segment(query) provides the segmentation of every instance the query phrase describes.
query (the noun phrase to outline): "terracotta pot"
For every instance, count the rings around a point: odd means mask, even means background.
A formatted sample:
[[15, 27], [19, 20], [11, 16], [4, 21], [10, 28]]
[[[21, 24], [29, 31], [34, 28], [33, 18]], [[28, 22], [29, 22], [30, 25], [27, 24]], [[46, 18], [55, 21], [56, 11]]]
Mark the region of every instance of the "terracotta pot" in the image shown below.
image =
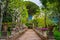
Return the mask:
[[8, 25], [9, 24], [5, 23], [3, 25], [3, 31], [5, 31], [6, 33], [8, 26]]

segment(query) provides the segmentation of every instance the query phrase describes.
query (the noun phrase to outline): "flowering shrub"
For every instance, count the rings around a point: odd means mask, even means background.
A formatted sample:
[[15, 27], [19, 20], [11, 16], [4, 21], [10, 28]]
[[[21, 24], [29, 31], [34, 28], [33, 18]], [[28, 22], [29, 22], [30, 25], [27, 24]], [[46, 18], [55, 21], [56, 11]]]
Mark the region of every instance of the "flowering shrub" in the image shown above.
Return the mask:
[[49, 29], [47, 28], [40, 28], [41, 31], [47, 31]]

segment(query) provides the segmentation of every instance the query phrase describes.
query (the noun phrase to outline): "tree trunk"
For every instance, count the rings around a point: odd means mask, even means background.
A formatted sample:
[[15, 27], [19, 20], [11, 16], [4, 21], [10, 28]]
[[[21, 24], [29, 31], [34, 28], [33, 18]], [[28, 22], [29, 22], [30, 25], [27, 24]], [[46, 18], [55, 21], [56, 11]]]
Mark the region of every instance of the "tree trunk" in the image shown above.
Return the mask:
[[0, 32], [1, 30], [2, 24], [3, 14], [1, 12], [0, 23]]
[[1, 2], [0, 5], [0, 32], [1, 30], [1, 23], [2, 25], [1, 20]]
[[2, 3], [0, 3], [0, 32], [1, 30], [2, 24], [2, 20], [3, 16], [1, 6], [2, 8], [1, 4], [2, 6]]
[[47, 27], [46, 21], [47, 13], [45, 13], [45, 27]]

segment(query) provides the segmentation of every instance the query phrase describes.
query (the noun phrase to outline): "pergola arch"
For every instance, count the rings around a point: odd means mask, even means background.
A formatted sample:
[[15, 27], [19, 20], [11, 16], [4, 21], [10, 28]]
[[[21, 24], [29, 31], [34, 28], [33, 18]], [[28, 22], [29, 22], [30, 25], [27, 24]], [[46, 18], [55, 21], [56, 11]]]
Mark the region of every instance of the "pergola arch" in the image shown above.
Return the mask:
[[42, 4], [40, 0], [33, 0], [35, 1], [31, 0], [23, 0], [25, 1], [29, 1], [35, 4], [40, 7], [42, 7]]
[[32, 9], [29, 11], [34, 10], [35, 12], [34, 7], [36, 9], [40, 9], [40, 7], [36, 4], [33, 2], [29, 1], [25, 1], [26, 4], [27, 2], [26, 7], [28, 9]]

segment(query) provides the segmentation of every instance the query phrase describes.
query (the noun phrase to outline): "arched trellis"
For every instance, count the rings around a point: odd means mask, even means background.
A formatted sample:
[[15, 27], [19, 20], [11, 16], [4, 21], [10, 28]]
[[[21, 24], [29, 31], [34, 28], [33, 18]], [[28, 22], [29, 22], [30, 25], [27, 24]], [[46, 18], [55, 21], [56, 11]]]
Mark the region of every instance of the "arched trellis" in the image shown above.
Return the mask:
[[[31, 2], [31, 1], [24, 1], [27, 9], [28, 9], [28, 13], [29, 15], [32, 15], [36, 13], [34, 11], [36, 11], [38, 9], [40, 10], [40, 7], [36, 4], [34, 2]], [[34, 13], [32, 14], [32, 13]], [[35, 7], [34, 6], [35, 6]], [[33, 11], [33, 12], [32, 12]], [[31, 13], [30, 12], [31, 12]]]
[[[38, 6], [35, 2], [32, 3], [34, 3]], [[32, 1], [31, 0], [31, 2], [32, 2]]]
[[42, 7], [42, 4], [40, 0], [23, 0], [25, 1], [29, 1], [36, 4], [37, 6]]
[[[26, 2], [32, 3], [33, 5], [35, 5], [36, 7], [39, 7], [37, 9], [40, 9], [40, 7], [36, 3], [30, 1], [25, 1]], [[31, 16], [33, 17], [34, 14], [36, 14], [36, 13], [33, 13], [33, 15], [31, 14], [31, 15], [29, 15], [30, 18]], [[34, 26], [34, 23], [32, 23], [32, 26]], [[31, 4], [28, 4], [28, 5], [31, 5]], [[31, 6], [31, 7], [34, 7], [34, 6]], [[31, 9], [32, 10], [32, 9]], [[32, 19], [32, 18], [31, 18]], [[30, 19], [29, 20], [30, 20]]]
[[[19, 15], [21, 14], [17, 14], [17, 16]], [[12, 14], [11, 16], [13, 16]], [[37, 6], [38, 6], [38, 5], [37, 4]]]

